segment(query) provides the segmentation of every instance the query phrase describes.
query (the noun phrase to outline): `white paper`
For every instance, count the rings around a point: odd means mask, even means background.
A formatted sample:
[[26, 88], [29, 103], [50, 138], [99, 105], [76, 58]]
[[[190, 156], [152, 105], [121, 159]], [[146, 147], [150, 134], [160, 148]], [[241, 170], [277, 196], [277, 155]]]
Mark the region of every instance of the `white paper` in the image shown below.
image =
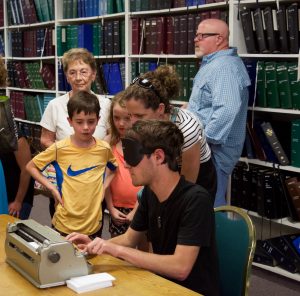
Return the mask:
[[66, 281], [68, 287], [78, 293], [81, 293], [90, 291], [98, 289], [112, 286], [112, 281], [116, 279], [108, 273], [100, 273], [98, 274], [94, 274], [78, 277], [71, 278], [71, 279]]

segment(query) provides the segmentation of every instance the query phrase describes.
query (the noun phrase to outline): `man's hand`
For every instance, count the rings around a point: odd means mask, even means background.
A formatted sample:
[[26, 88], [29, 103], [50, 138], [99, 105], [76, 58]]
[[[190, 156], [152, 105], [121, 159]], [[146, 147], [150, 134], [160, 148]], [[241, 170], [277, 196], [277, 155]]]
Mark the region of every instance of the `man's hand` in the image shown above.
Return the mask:
[[122, 247], [113, 243], [102, 239], [97, 237], [91, 242], [87, 245], [87, 252], [90, 254], [95, 254], [100, 255], [104, 253], [109, 254], [115, 257], [118, 257], [118, 250]]
[[87, 251], [87, 246], [91, 241], [91, 239], [86, 235], [74, 232], [65, 237], [67, 238], [66, 239], [73, 243], [82, 251]]

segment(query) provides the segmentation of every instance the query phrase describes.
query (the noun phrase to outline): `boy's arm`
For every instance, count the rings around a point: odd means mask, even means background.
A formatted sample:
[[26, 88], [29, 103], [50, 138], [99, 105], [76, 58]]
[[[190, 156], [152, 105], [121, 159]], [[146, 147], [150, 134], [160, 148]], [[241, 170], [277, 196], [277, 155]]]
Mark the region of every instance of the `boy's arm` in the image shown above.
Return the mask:
[[107, 167], [106, 166], [106, 171], [105, 175], [106, 174], [103, 187], [105, 193], [106, 191], [110, 185], [110, 184], [113, 179], [115, 175], [116, 171], [119, 168], [117, 168], [114, 170], [112, 170]]
[[29, 172], [34, 179], [40, 183], [51, 192], [51, 193], [55, 199], [56, 200], [63, 206], [63, 202], [59, 192], [55, 186], [44, 177], [38, 168], [34, 163], [33, 160], [30, 160], [26, 166], [27, 171]]

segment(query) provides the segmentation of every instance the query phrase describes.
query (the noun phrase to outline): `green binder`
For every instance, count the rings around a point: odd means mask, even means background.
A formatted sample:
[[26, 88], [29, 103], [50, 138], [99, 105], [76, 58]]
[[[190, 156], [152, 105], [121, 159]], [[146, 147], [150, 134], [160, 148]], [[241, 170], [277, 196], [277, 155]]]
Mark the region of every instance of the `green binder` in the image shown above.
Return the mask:
[[183, 78], [182, 82], [183, 94], [183, 101], [184, 101], [188, 102], [189, 98], [189, 64], [188, 62], [184, 62], [183, 65]]
[[257, 99], [256, 97], [257, 104], [255, 104], [259, 107], [267, 107], [266, 85], [265, 69], [265, 65], [263, 61], [257, 61]]
[[280, 104], [281, 108], [287, 109], [291, 109], [292, 107], [292, 99], [290, 85], [288, 73], [287, 69], [287, 65], [286, 61], [281, 63], [277, 63], [276, 66], [278, 89]]
[[290, 84], [292, 100], [292, 107], [295, 109], [300, 109], [300, 81], [297, 80], [297, 74], [298, 68], [297, 63], [289, 63], [288, 66], [288, 72]]
[[276, 62], [266, 62], [265, 65], [266, 86], [267, 100], [267, 107], [274, 108], [279, 108], [280, 106], [277, 78], [276, 67]]

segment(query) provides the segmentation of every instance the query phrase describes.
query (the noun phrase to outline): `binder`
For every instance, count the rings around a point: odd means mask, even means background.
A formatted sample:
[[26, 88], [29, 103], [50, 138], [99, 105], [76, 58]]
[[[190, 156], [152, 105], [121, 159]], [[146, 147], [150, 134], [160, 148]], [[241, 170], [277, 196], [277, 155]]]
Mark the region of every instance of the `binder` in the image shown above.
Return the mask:
[[267, 107], [267, 103], [266, 84], [265, 65], [266, 64], [262, 61], [257, 61], [257, 75], [257, 92], [256, 105], [259, 107]]
[[275, 20], [276, 24], [273, 21], [273, 11], [276, 12], [272, 8], [268, 6], [269, 7], [264, 8], [263, 13], [264, 20], [266, 28], [266, 37], [268, 46], [268, 50], [273, 53], [278, 53], [278, 43], [277, 41], [278, 39], [277, 20]]
[[297, 63], [288, 63], [288, 71], [290, 86], [291, 90], [292, 102], [292, 107], [295, 109], [300, 109], [300, 81], [298, 81], [297, 77], [298, 67]]
[[256, 41], [256, 37], [255, 33], [253, 29], [252, 15], [252, 11], [248, 8], [244, 7], [240, 12], [241, 22], [244, 35], [244, 38], [248, 54], [249, 53], [258, 53]]
[[281, 145], [270, 123], [271, 122], [263, 122], [261, 125], [262, 128], [266, 136], [266, 137], [270, 144], [278, 160], [281, 165], [289, 165], [289, 160], [286, 155], [286, 154]]
[[274, 267], [275, 265], [276, 267], [277, 263], [273, 257], [262, 247], [263, 241], [257, 239], [255, 252], [254, 256], [253, 261], [254, 262], [265, 265]]
[[262, 12], [260, 8], [258, 8], [253, 12], [253, 16], [256, 30], [256, 34], [259, 52], [262, 53], [268, 53], [268, 49], [266, 41], [264, 25], [263, 24]]
[[295, 213], [297, 222], [298, 221], [300, 221], [300, 182], [299, 182], [297, 177], [293, 177], [285, 180], [285, 182], [288, 192], [293, 208], [293, 213]]
[[299, 167], [300, 167], [300, 119], [296, 119], [292, 121], [291, 134], [291, 162], [292, 166]]
[[260, 159], [258, 160], [266, 161], [266, 155], [262, 147], [258, 137], [255, 131], [251, 125], [251, 122], [248, 121], [246, 124], [247, 132], [249, 136], [253, 147], [255, 152], [256, 158]]
[[290, 85], [288, 71], [287, 67], [287, 63], [283, 62], [276, 64], [276, 69], [277, 75], [278, 89], [279, 99], [281, 108], [287, 109], [291, 109], [292, 107], [292, 99]]
[[266, 85], [267, 103], [267, 107], [274, 108], [279, 108], [280, 106], [278, 90], [277, 79], [276, 66], [276, 62], [265, 62], [265, 69]]
[[267, 253], [271, 255], [276, 261], [280, 267], [292, 273], [296, 273], [298, 270], [293, 261], [286, 257], [274, 244], [275, 243], [270, 240], [265, 240], [262, 242], [262, 246]]
[[298, 54], [299, 50], [299, 33], [298, 14], [298, 7], [297, 3], [294, 3], [287, 7], [287, 10], [288, 26], [289, 38], [289, 43], [290, 53], [293, 53]]
[[280, 5], [278, 10], [277, 11], [277, 22], [278, 26], [279, 42], [279, 49], [281, 53], [287, 53], [289, 52], [288, 39], [287, 24], [286, 15], [286, 11], [285, 6], [281, 5]]
[[268, 239], [271, 245], [281, 252], [285, 259], [291, 262], [291, 265], [294, 265], [293, 269], [295, 272], [299, 272], [300, 270], [300, 257], [294, 249], [294, 247], [290, 245], [290, 243], [283, 237], [285, 236], [278, 236], [280, 237], [276, 237]]

